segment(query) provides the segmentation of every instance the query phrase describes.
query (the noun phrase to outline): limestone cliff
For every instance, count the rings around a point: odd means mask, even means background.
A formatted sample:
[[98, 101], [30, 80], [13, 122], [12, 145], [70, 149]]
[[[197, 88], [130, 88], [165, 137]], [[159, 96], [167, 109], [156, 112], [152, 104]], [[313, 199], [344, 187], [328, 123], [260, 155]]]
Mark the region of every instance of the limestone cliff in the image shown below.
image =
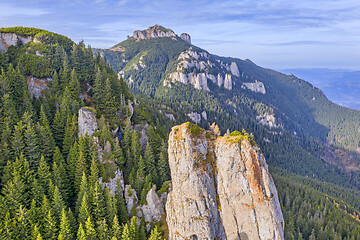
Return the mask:
[[0, 52], [6, 52], [10, 46], [16, 46], [16, 45], [19, 39], [23, 45], [33, 40], [33, 37], [30, 36], [28, 37], [19, 36], [14, 33], [0, 33]]
[[186, 123], [172, 128], [169, 138], [169, 162], [171, 171], [173, 190], [169, 193], [166, 205], [167, 221], [170, 239], [241, 239], [254, 240], [283, 239], [284, 222], [279, 203], [276, 189], [265, 160], [258, 146], [246, 135], [236, 132], [224, 137], [219, 137], [190, 123]]
[[138, 41], [145, 39], [155, 38], [162, 37], [176, 37], [176, 35], [171, 29], [167, 29], [159, 25], [155, 25], [145, 30], [138, 30], [134, 31], [133, 36], [134, 39]]

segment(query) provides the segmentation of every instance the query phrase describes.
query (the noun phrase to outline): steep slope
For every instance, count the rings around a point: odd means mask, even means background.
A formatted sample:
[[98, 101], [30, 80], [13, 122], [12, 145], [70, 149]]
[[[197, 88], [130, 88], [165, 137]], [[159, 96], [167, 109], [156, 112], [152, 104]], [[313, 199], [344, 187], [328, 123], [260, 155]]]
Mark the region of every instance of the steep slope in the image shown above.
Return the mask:
[[217, 137], [212, 132], [201, 129], [196, 125], [185, 123], [181, 125], [173, 127], [169, 137], [169, 161], [171, 170], [173, 189], [169, 194], [166, 206], [168, 225], [171, 239], [284, 239], [284, 221], [281, 211], [276, 188], [270, 175], [264, 158], [255, 142], [247, 136], [236, 131], [225, 137]]
[[[270, 164], [306, 176], [311, 176], [351, 187], [360, 187], [359, 177], [360, 163], [357, 152], [360, 141], [360, 135], [357, 130], [360, 123], [360, 113], [337, 105], [328, 100], [321, 91], [310, 84], [292, 75], [287, 75], [259, 67], [250, 61], [216, 56], [185, 41], [173, 34], [169, 37], [139, 39], [135, 35], [114, 46], [122, 51], [104, 50], [95, 50], [107, 59], [113, 67], [127, 82], [131, 91], [139, 96], [155, 100], [153, 106], [154, 111], [159, 111], [176, 123], [190, 120], [207, 129], [212, 122], [217, 123], [222, 131], [239, 129], [243, 128], [255, 134], [255, 139], [261, 146]], [[145, 31], [153, 31], [154, 26]], [[287, 150], [279, 146], [288, 146]]]

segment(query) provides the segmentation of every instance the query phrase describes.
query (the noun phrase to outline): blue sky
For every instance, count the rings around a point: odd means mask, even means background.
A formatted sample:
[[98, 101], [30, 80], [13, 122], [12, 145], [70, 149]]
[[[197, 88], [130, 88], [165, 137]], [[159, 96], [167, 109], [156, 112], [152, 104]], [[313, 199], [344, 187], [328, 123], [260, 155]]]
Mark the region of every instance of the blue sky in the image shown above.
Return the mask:
[[82, 40], [94, 47], [107, 48], [123, 40], [135, 30], [140, 29], [145, 29], [155, 24], [159, 24], [172, 29], [178, 34], [186, 32], [191, 35], [193, 44], [203, 48], [216, 55], [236, 57], [243, 59], [248, 58], [259, 65], [274, 69], [297, 68], [329, 68], [360, 69], [360, 0], [240, 0], [206, 1], [202, 0], [192, 1], [184, 0], [180, 1], [138, 0], [119, 0], [115, 1], [97, 0], [88, 1], [82, 0], [59, 0], [55, 1], [35, 0], [0, 0], [0, 26], [18, 26], [37, 27], [65, 35], [77, 42]]

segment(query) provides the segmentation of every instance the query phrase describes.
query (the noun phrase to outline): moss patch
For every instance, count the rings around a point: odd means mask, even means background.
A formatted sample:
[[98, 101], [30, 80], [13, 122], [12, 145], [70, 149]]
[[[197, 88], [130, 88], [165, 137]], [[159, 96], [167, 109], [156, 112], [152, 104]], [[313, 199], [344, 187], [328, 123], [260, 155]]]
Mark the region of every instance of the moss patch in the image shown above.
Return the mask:
[[201, 132], [206, 131], [195, 124], [188, 122], [186, 122], [185, 125], [186, 127], [193, 136], [196, 136], [199, 135]]

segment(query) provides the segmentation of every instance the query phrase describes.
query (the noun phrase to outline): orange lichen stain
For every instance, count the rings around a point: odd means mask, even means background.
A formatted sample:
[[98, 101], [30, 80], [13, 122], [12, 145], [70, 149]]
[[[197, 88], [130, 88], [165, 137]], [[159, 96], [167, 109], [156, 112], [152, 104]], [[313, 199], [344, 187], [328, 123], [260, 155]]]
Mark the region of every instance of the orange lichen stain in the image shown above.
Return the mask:
[[251, 160], [249, 161], [245, 161], [245, 165], [248, 172], [249, 173], [245, 174], [246, 177], [250, 185], [250, 187], [253, 193], [258, 197], [258, 201], [261, 201], [264, 197], [264, 184], [262, 180], [263, 179], [262, 172], [260, 168], [260, 164], [257, 155], [253, 149], [250, 150]]

